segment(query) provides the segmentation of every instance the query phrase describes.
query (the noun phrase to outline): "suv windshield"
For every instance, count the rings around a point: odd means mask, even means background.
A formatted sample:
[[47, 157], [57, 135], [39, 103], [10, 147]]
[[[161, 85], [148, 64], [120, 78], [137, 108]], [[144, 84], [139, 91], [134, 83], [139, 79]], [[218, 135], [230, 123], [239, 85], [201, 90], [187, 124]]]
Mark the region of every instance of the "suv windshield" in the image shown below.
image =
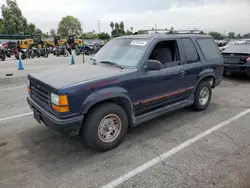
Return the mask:
[[94, 57], [97, 63], [98, 62], [113, 62], [124, 67], [134, 67], [138, 64], [142, 57], [148, 45], [148, 39], [126, 39], [122, 38], [124, 39], [114, 39], [108, 42]]

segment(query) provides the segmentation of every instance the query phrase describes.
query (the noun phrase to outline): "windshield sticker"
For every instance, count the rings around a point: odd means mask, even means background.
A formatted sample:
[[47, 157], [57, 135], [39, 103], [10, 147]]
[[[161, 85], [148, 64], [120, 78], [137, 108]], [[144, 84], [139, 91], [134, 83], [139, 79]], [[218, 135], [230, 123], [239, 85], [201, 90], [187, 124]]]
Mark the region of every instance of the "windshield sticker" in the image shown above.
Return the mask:
[[132, 45], [144, 46], [148, 43], [146, 41], [136, 40], [138, 41], [134, 40], [131, 42], [131, 46]]

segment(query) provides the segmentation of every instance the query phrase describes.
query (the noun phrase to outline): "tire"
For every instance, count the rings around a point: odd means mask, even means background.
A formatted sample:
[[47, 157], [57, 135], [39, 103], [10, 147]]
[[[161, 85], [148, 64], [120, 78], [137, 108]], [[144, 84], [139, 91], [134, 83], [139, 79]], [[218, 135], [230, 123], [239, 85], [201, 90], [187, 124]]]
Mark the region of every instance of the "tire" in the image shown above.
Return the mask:
[[26, 59], [26, 55], [25, 54], [21, 54], [21, 59], [24, 59], [22, 60]]
[[[201, 111], [207, 108], [211, 100], [212, 92], [211, 85], [208, 80], [204, 80], [206, 81], [202, 81], [198, 86], [195, 92], [194, 98], [195, 97], [194, 101], [194, 105], [193, 105], [195, 109], [195, 110], [200, 111]], [[207, 95], [207, 98], [203, 99], [203, 103], [202, 100], [200, 98], [202, 94], [202, 92], [206, 91]]]
[[1, 58], [2, 61], [5, 61], [6, 57], [4, 54], [3, 54]]
[[80, 54], [80, 50], [76, 50], [75, 53], [78, 57]]
[[[128, 118], [126, 113], [122, 107], [116, 104], [112, 103], [105, 103], [100, 105], [99, 105], [90, 111], [83, 125], [82, 134], [83, 137], [86, 144], [90, 149], [95, 150], [101, 152], [110, 150], [114, 148], [120, 144], [128, 130]], [[119, 121], [121, 126], [119, 130], [117, 130], [117, 134], [110, 140], [102, 141], [106, 139], [101, 136], [100, 122], [104, 120], [104, 118], [108, 116], [113, 117], [119, 125]], [[103, 129], [104, 132], [109, 131]]]
[[69, 53], [68, 52], [64, 52], [64, 57], [68, 57]]
[[227, 76], [228, 74], [228, 72], [224, 70], [223, 75], [223, 76]]
[[44, 56], [44, 58], [48, 58], [48, 53], [45, 53]]

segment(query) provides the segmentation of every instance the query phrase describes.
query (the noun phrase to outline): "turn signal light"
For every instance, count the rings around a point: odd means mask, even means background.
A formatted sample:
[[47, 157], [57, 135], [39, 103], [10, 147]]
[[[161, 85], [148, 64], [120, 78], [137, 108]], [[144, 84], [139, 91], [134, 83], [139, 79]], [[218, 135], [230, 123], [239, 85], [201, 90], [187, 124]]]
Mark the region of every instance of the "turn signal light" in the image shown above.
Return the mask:
[[250, 62], [250, 55], [247, 59], [247, 62]]
[[52, 108], [56, 111], [62, 113], [69, 112], [69, 108], [67, 104], [67, 106], [58, 106], [54, 104], [52, 104]]
[[69, 108], [68, 99], [67, 95], [59, 95], [59, 96], [55, 94], [52, 94], [51, 96], [52, 108], [56, 111], [62, 113], [69, 112]]

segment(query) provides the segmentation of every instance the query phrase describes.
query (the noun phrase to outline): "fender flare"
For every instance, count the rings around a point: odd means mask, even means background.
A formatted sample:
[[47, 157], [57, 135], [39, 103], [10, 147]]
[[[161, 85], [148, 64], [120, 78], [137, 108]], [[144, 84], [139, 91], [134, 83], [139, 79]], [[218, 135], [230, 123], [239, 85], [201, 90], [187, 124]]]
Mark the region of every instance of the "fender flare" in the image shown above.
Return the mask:
[[82, 114], [86, 114], [91, 108], [92, 107], [98, 103], [99, 103], [106, 100], [119, 97], [120, 98], [126, 99], [129, 104], [131, 108], [131, 117], [133, 114], [133, 107], [131, 99], [130, 99], [127, 94], [129, 92], [123, 88], [117, 87], [113, 87], [111, 88], [107, 88], [96, 91], [88, 96], [84, 101], [81, 106], [81, 110]]
[[196, 89], [201, 82], [203, 80], [209, 77], [212, 77], [214, 80], [212, 87], [213, 89], [215, 85], [215, 78], [216, 80], [215, 75], [213, 72], [208, 72], [206, 73], [205, 73], [200, 76], [199, 77], [195, 86], [194, 91], [195, 93]]

